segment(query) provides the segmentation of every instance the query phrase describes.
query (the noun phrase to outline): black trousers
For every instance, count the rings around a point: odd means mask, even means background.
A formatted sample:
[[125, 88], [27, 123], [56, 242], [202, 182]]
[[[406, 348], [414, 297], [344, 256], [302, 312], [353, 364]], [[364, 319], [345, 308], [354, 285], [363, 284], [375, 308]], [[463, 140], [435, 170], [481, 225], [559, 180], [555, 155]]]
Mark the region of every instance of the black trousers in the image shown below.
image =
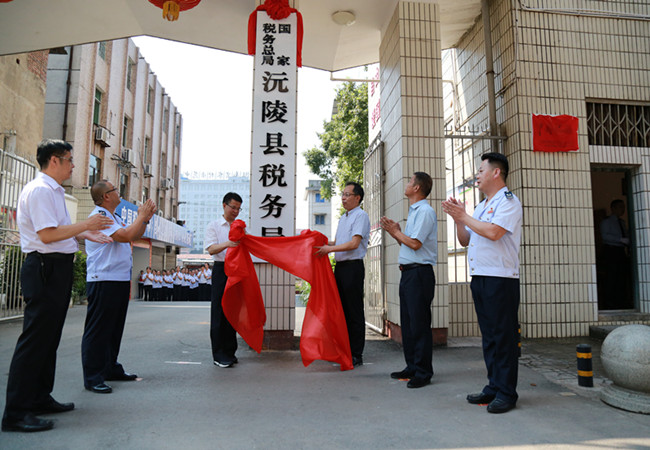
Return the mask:
[[362, 357], [365, 343], [364, 288], [364, 281], [365, 273], [363, 259], [356, 260], [342, 261], [336, 263], [334, 275], [342, 305], [347, 327], [352, 357]]
[[174, 284], [173, 289], [173, 299], [174, 301], [178, 301], [182, 300], [181, 296], [182, 286], [179, 284]]
[[399, 287], [401, 328], [403, 349], [408, 372], [412, 372], [416, 378], [429, 379], [433, 376], [432, 358], [433, 340], [431, 325], [431, 304], [433, 300], [435, 291], [435, 277], [432, 265], [422, 265], [402, 272]]
[[143, 300], [146, 301], [150, 301], [153, 299], [151, 298], [152, 292], [152, 285], [144, 285], [144, 296]]
[[211, 317], [210, 334], [213, 358], [216, 361], [224, 363], [233, 362], [237, 346], [236, 332], [227, 319], [224, 314], [221, 301], [225, 288], [227, 280], [224, 269], [224, 264], [217, 262], [213, 265], [212, 280], [211, 305]]
[[85, 387], [91, 387], [104, 382], [107, 378], [118, 377], [124, 373], [123, 367], [117, 360], [121, 344], [128, 307], [130, 287], [130, 281], [100, 281], [100, 282], [87, 282], [88, 305], [82, 342], [82, 362]]
[[189, 298], [190, 290], [189, 286], [182, 286], [181, 289], [181, 299], [184, 301], [189, 301]]
[[202, 283], [204, 284], [199, 284], [199, 296], [198, 300], [201, 301], [206, 301], [210, 300], [211, 292], [210, 285], [206, 283]]
[[518, 373], [518, 311], [520, 299], [519, 279], [482, 276], [473, 276], [470, 284], [482, 337], [483, 353], [486, 366], [489, 384], [482, 389], [484, 393], [493, 395], [510, 403], [516, 403], [518, 396], [516, 392]]
[[20, 280], [25, 302], [23, 330], [17, 342], [9, 370], [4, 417], [8, 419], [21, 419], [29, 412], [48, 402], [54, 385], [56, 364], [56, 353], [59, 345], [63, 327], [70, 300], [73, 270], [73, 254], [56, 254], [42, 255], [34, 252], [27, 255], [21, 270]]
[[143, 283], [138, 283], [138, 298], [142, 299], [143, 297], [144, 291], [144, 287]]

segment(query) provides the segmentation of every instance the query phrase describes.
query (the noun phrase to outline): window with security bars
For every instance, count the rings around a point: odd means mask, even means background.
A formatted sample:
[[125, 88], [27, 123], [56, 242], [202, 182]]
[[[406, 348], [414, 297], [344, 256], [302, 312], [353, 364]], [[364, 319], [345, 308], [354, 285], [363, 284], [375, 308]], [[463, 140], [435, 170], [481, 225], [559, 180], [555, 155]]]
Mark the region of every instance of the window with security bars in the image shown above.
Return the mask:
[[594, 145], [627, 147], [650, 147], [650, 105], [614, 104], [587, 102], [587, 120], [589, 144]]

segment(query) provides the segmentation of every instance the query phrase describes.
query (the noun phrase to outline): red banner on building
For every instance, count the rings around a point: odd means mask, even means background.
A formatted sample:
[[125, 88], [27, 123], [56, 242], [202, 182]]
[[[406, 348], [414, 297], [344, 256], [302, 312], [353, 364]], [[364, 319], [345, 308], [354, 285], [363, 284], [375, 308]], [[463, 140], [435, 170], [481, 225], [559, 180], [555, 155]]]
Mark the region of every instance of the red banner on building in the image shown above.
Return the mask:
[[532, 121], [533, 145], [533, 151], [552, 152], [559, 152], [576, 151], [579, 149], [578, 142], [578, 118], [570, 115], [559, 115], [555, 116], [547, 115], [540, 115], [532, 114]]

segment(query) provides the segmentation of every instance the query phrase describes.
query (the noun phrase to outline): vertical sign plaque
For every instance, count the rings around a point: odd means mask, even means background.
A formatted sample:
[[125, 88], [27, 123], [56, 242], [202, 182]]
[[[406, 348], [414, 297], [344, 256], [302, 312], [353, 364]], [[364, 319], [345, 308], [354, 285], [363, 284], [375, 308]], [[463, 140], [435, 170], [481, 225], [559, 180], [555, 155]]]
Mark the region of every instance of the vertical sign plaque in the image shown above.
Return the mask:
[[250, 234], [268, 237], [294, 235], [296, 152], [297, 65], [296, 60], [297, 26], [296, 14], [291, 14], [286, 19], [272, 20], [265, 11], [257, 11], [256, 42], [254, 73], [253, 116], [251, 155], [251, 189], [250, 222], [247, 227]]

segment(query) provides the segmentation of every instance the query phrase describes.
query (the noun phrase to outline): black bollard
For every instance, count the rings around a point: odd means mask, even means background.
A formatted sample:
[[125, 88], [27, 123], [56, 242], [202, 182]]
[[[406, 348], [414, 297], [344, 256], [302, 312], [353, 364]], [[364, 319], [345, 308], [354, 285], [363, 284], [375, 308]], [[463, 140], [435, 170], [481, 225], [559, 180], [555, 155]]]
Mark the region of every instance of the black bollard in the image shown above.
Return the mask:
[[592, 359], [591, 346], [587, 344], [579, 344], [576, 349], [577, 357], [578, 381], [579, 386], [588, 387], [593, 387], [593, 376]]

